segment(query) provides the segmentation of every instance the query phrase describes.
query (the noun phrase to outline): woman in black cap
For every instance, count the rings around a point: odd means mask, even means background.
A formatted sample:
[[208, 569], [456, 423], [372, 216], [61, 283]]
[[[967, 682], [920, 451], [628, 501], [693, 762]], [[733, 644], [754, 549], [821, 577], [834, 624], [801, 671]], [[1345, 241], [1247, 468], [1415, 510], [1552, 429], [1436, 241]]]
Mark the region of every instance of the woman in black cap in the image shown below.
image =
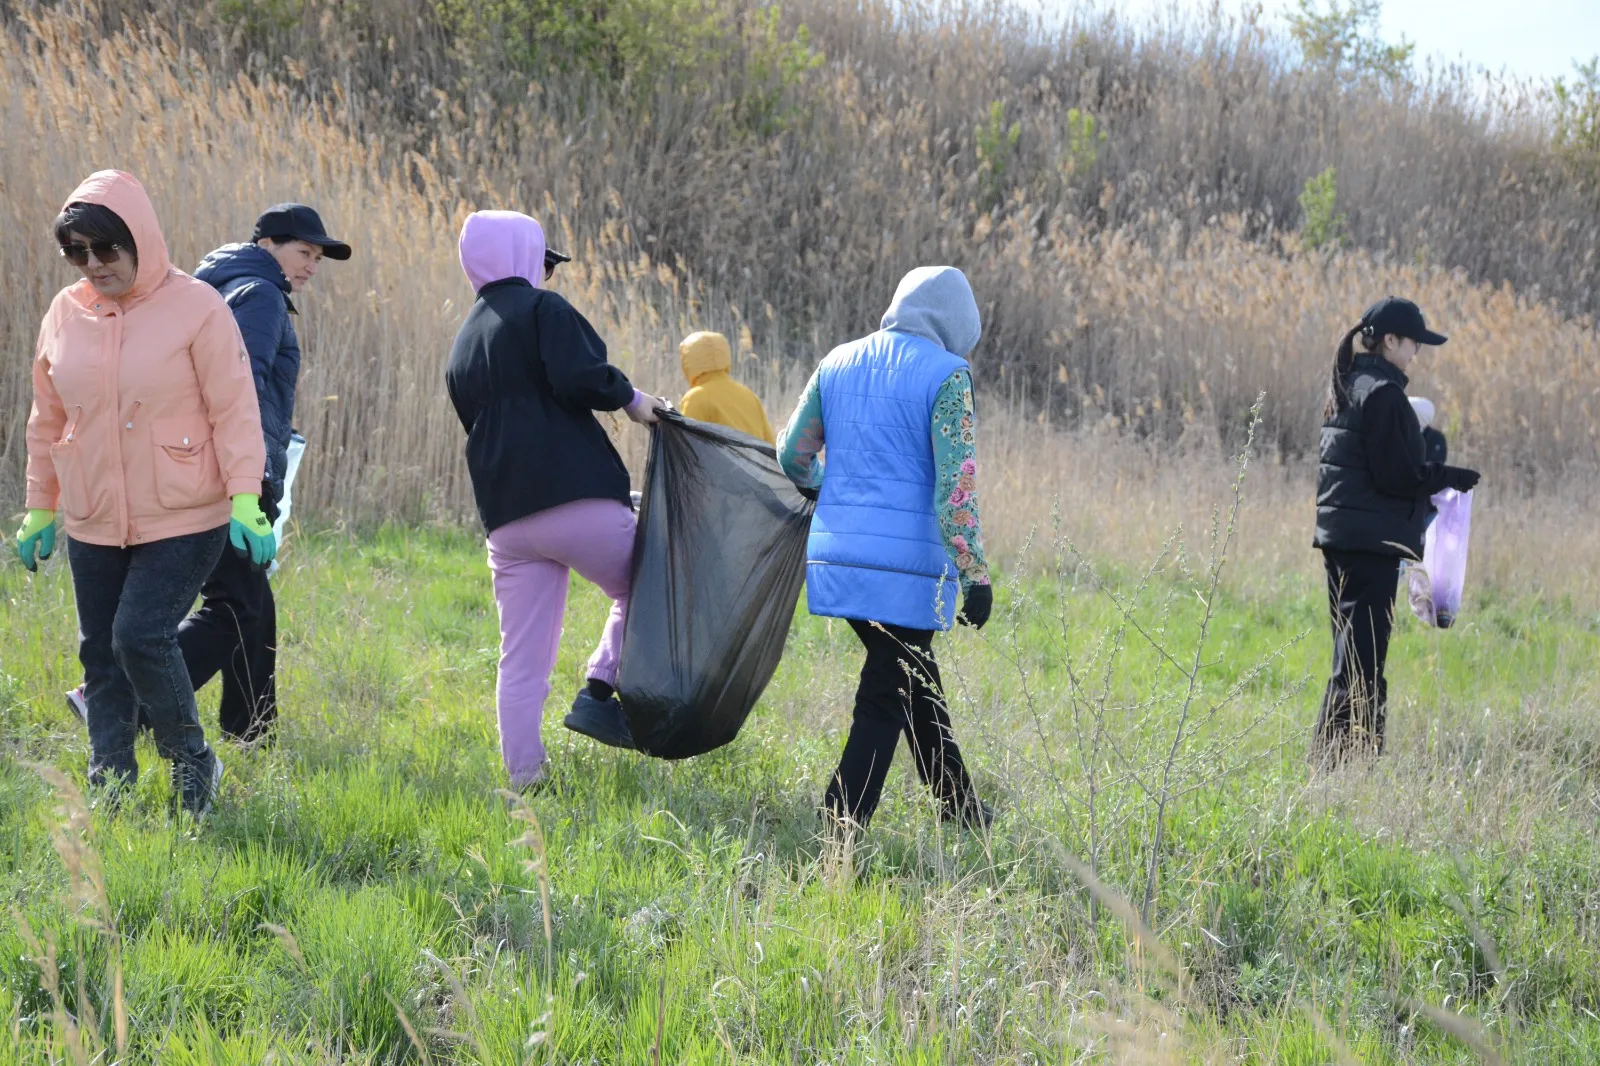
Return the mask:
[[[1357, 748], [1382, 754], [1387, 696], [1384, 672], [1401, 558], [1420, 559], [1432, 495], [1444, 488], [1468, 491], [1480, 480], [1478, 472], [1427, 460], [1420, 424], [1406, 396], [1407, 369], [1425, 345], [1443, 345], [1447, 337], [1429, 330], [1416, 303], [1390, 296], [1373, 305], [1341, 340], [1332, 374], [1321, 439], [1314, 546], [1324, 552], [1334, 641], [1333, 669], [1318, 718], [1311, 752], [1314, 763], [1334, 766]], [[1359, 333], [1362, 352], [1354, 348]]]

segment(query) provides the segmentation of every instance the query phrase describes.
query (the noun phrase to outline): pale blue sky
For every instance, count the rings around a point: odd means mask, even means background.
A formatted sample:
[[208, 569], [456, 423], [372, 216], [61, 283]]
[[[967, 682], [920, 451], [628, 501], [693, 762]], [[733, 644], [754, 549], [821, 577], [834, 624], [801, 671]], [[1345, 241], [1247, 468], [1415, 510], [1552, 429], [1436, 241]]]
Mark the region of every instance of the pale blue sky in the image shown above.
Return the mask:
[[[1544, 79], [1572, 74], [1572, 62], [1600, 55], [1600, 0], [1383, 0], [1382, 35], [1387, 41], [1404, 37], [1416, 43], [1418, 61], [1430, 57], [1446, 61], [1462, 60], [1519, 77]], [[1120, 0], [1091, 5], [1100, 8], [1111, 6], [1133, 19], [1173, 7], [1192, 13], [1209, 9], [1209, 0]], [[1267, 19], [1282, 26], [1286, 12], [1294, 9], [1294, 0], [1261, 0]], [[1020, 0], [1026, 6], [1058, 13], [1077, 6], [1072, 0]], [[1218, 0], [1224, 11], [1237, 14], [1247, 6], [1247, 0]]]

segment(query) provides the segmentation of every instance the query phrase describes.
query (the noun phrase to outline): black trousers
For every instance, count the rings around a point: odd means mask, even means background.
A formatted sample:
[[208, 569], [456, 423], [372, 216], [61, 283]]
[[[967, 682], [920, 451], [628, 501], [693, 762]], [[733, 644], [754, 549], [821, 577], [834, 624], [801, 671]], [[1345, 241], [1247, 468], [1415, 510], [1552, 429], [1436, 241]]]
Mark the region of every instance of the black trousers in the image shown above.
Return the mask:
[[1393, 622], [1400, 560], [1396, 556], [1373, 553], [1324, 550], [1333, 638], [1333, 663], [1312, 742], [1313, 761], [1337, 764], [1354, 750], [1382, 753], [1386, 719], [1387, 685], [1384, 671]]
[[226, 526], [204, 532], [160, 540], [127, 548], [93, 545], [69, 538], [68, 547], [80, 633], [80, 659], [84, 672], [90, 743], [90, 780], [99, 784], [112, 775], [132, 781], [136, 777], [135, 738], [141, 709], [163, 757], [176, 762], [205, 760], [208, 750], [176, 631], [224, 547]]
[[972, 785], [953, 735], [932, 646], [932, 632], [851, 620], [851, 627], [866, 648], [866, 660], [861, 672], [851, 728], [839, 765], [825, 793], [824, 804], [828, 812], [866, 826], [879, 803], [885, 778], [901, 735], [907, 736], [920, 776], [951, 815], [958, 813], [973, 801]]
[[222, 734], [234, 739], [250, 742], [269, 732], [277, 716], [275, 677], [277, 639], [275, 602], [267, 574], [227, 547], [201, 589], [202, 606], [178, 627], [178, 638], [193, 691], [197, 691], [219, 673], [223, 676], [219, 718]]

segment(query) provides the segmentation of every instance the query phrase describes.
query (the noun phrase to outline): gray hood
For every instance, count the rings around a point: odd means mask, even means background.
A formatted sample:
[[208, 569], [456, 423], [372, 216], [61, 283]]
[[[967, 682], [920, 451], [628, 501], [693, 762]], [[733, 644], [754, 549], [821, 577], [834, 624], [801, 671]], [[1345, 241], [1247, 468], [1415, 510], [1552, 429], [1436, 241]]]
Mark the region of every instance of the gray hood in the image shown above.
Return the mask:
[[883, 316], [880, 328], [914, 335], [936, 343], [951, 353], [965, 359], [976, 346], [982, 333], [979, 311], [971, 287], [962, 271], [948, 265], [915, 268], [901, 280], [888, 310]]

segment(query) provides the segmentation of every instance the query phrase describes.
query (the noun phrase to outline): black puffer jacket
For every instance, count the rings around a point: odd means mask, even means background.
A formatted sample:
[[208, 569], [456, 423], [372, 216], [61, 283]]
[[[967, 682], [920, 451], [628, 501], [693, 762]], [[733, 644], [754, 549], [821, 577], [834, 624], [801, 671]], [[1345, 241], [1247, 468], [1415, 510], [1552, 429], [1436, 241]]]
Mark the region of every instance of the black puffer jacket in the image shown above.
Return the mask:
[[1358, 355], [1343, 382], [1348, 403], [1324, 424], [1321, 440], [1314, 547], [1420, 558], [1430, 508], [1429, 497], [1444, 487], [1447, 467], [1427, 460], [1420, 424], [1404, 392], [1408, 379], [1397, 367], [1377, 355]]
[[559, 294], [536, 288], [515, 277], [485, 285], [457, 335], [446, 374], [448, 392], [468, 437], [466, 453], [479, 514], [488, 532], [525, 516], [581, 499], [611, 499], [628, 505], [630, 482], [627, 470], [594, 412], [619, 410], [631, 404], [636, 392], [624, 373], [607, 363], [606, 346], [588, 321]]

